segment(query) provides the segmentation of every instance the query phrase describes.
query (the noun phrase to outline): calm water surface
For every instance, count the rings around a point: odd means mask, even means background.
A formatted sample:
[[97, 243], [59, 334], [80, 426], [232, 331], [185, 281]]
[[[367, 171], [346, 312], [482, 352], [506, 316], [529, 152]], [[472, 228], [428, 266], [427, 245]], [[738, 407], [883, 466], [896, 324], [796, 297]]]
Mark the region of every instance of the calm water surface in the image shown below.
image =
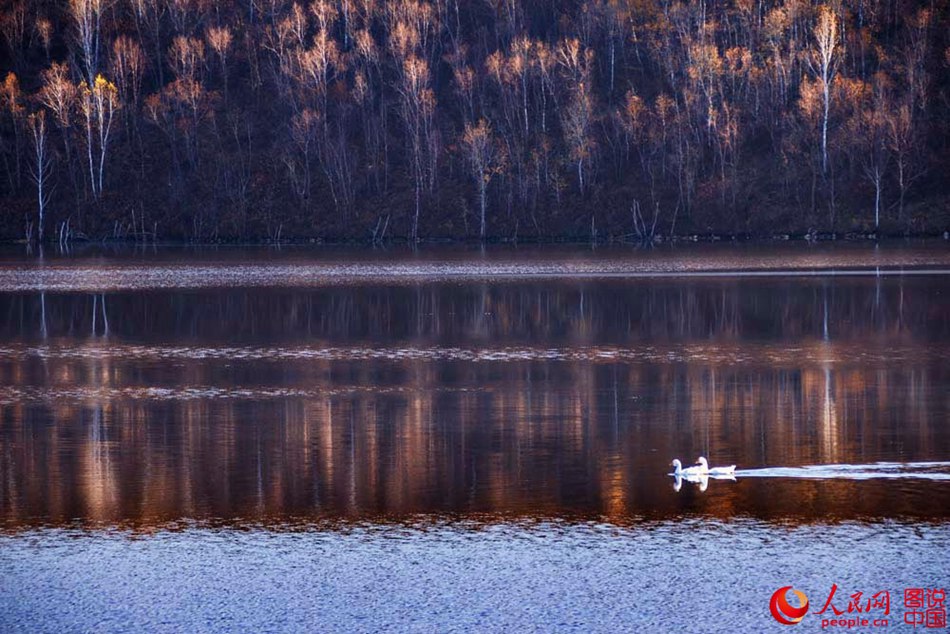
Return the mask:
[[[701, 622], [705, 631], [769, 630], [768, 597], [781, 584], [802, 588], [820, 608], [833, 582], [848, 593], [950, 584], [950, 249], [941, 242], [893, 245], [715, 246], [651, 250], [574, 248], [394, 251], [229, 249], [0, 255], [0, 630], [296, 630], [522, 628], [603, 630], [690, 627]], [[740, 468], [736, 481], [678, 482], [667, 475], [673, 456], [690, 462], [699, 455]], [[700, 593], [691, 588], [697, 575], [715, 585]]]

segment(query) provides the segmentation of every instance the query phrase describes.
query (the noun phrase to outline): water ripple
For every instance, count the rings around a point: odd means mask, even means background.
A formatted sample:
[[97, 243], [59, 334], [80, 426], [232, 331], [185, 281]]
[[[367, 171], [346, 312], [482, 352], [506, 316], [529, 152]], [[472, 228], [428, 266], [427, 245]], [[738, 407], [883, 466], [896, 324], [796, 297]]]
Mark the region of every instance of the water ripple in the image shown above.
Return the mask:
[[160, 401], [220, 400], [225, 399], [251, 400], [297, 398], [315, 399], [356, 394], [403, 394], [443, 392], [459, 393], [485, 391], [478, 388], [466, 388], [393, 386], [354, 385], [325, 388], [260, 387], [256, 386], [237, 387], [200, 386], [178, 387], [132, 386], [116, 387], [86, 386], [64, 387], [38, 386], [0, 386], [0, 405], [15, 405], [27, 402], [57, 402], [110, 401], [122, 399]]
[[848, 259], [839, 258], [778, 255], [758, 258], [738, 257], [626, 260], [603, 260], [556, 262], [522, 262], [500, 261], [356, 263], [306, 263], [248, 264], [226, 263], [174, 265], [153, 263], [147, 266], [97, 263], [93, 266], [70, 264], [0, 266], [0, 291], [103, 292], [107, 291], [184, 288], [251, 287], [321, 287], [345, 284], [447, 282], [462, 280], [497, 282], [557, 278], [596, 279], [630, 279], [676, 277], [732, 278], [741, 277], [795, 277], [923, 275], [950, 275], [950, 259], [940, 252], [906, 256], [900, 260], [850, 255]]
[[[147, 345], [116, 342], [37, 345], [15, 344], [0, 346], [0, 360], [21, 360], [31, 358], [50, 360], [86, 359], [276, 361], [455, 361], [468, 362], [575, 361], [598, 363], [672, 362], [677, 363], [701, 362], [738, 364], [753, 363], [780, 364], [795, 361], [818, 363], [853, 363], [892, 362], [920, 358], [920, 347], [858, 348], [845, 343], [818, 342], [807, 345], [761, 345], [722, 343], [693, 343], [658, 345], [642, 345], [634, 347], [604, 346], [541, 347], [511, 346], [492, 348], [468, 348], [451, 346], [397, 347], [355, 346], [221, 346]], [[950, 359], [950, 350], [930, 347], [927, 356]]]
[[783, 467], [737, 470], [735, 476], [740, 477], [816, 479], [820, 480], [831, 479], [858, 480], [881, 479], [922, 479], [936, 481], [950, 481], [950, 462], [936, 461], [926, 462], [878, 462], [867, 464], [843, 464], [809, 465], [801, 467]]

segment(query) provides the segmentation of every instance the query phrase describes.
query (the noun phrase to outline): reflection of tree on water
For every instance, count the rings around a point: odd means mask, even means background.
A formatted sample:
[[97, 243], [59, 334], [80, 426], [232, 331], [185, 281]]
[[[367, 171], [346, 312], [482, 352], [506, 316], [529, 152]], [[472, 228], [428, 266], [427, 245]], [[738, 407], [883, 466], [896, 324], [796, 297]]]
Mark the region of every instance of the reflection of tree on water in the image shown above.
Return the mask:
[[84, 443], [85, 463], [83, 470], [84, 494], [86, 512], [91, 519], [102, 521], [115, 518], [120, 512], [120, 496], [118, 478], [114, 471], [111, 456], [112, 448], [108, 435], [108, 429], [103, 420], [103, 407], [97, 406], [92, 409], [88, 433], [88, 442]]
[[[136, 294], [100, 295], [2, 295], [0, 375], [4, 377], [0, 407], [0, 515], [13, 521], [33, 517], [152, 521], [156, 518], [408, 515], [416, 513], [582, 514], [618, 518], [679, 512], [684, 501], [671, 496], [661, 465], [672, 455], [710, 455], [745, 467], [867, 461], [895, 450], [923, 458], [950, 454], [947, 431], [935, 423], [946, 419], [946, 306], [931, 295], [933, 281], [870, 278], [823, 283], [770, 281], [753, 290], [736, 281], [619, 284], [579, 283], [338, 288], [307, 291], [272, 290]], [[820, 508], [838, 485], [777, 491], [741, 485], [709, 488], [696, 508], [723, 516]], [[873, 493], [854, 500], [858, 508], [872, 514], [888, 507]], [[340, 353], [326, 357], [286, 354], [332, 348]], [[454, 348], [487, 354], [470, 358], [445, 352]], [[174, 396], [143, 392], [143, 388], [170, 389]], [[903, 354], [898, 366], [881, 350]], [[902, 311], [903, 299], [920, 310]], [[215, 356], [227, 344], [234, 351]]]
[[[339, 287], [319, 289], [239, 289], [193, 292], [121, 293], [105, 294], [94, 294], [91, 308], [83, 295], [42, 293], [0, 296], [0, 310], [21, 318], [0, 321], [0, 335], [9, 338], [38, 336], [45, 325], [51, 337], [83, 331], [99, 334], [103, 328], [120, 336], [166, 340], [170, 337], [199, 338], [208, 343], [249, 341], [289, 342], [316, 337], [335, 343], [386, 340], [388, 346], [417, 341], [449, 343], [489, 341], [496, 345], [534, 341], [554, 345], [576, 342], [599, 343], [697, 341], [787, 340], [796, 336], [830, 339], [835, 324], [848, 323], [835, 337], [836, 341], [887, 337], [887, 341], [946, 338], [945, 326], [939, 319], [940, 304], [931, 300], [932, 281], [925, 278], [872, 278], [836, 279], [830, 287], [817, 280], [764, 280], [752, 285], [743, 280], [687, 281], [571, 282], [452, 285], [429, 284], [406, 287]], [[929, 307], [906, 316], [905, 303]]]
[[832, 392], [832, 384], [831, 369], [826, 365], [824, 369], [824, 392], [819, 423], [820, 429], [822, 462], [835, 462], [839, 461], [838, 440], [839, 428], [836, 407]]
[[97, 322], [98, 314], [97, 307], [101, 305], [101, 312], [103, 324], [103, 336], [109, 336], [109, 324], [106, 306], [105, 294], [101, 294], [99, 295], [93, 295], [92, 318], [92, 336], [94, 337], [98, 335]]
[[40, 335], [43, 340], [47, 339], [48, 335], [47, 321], [46, 314], [46, 295], [45, 291], [40, 293], [41, 316], [41, 320]]
[[[943, 380], [919, 368], [832, 371], [828, 365], [773, 369], [735, 365], [618, 364], [513, 362], [473, 364], [409, 360], [400, 362], [358, 363], [316, 361], [281, 369], [298, 381], [327, 391], [378, 380], [404, 389], [387, 393], [360, 392], [313, 399], [146, 401], [114, 397], [77, 403], [67, 401], [3, 406], [3, 514], [9, 518], [33, 515], [109, 519], [193, 516], [257, 517], [315, 513], [348, 516], [434, 512], [593, 512], [615, 517], [674, 508], [656, 479], [657, 461], [677, 453], [702, 454], [707, 446], [745, 467], [867, 461], [861, 457], [887, 455], [896, 437], [906, 454], [924, 456], [950, 452], [947, 435], [934, 433], [929, 418], [945, 416], [937, 390]], [[108, 359], [54, 360], [47, 360], [51, 380], [89, 380], [119, 386], [145, 378], [135, 366]], [[705, 503], [726, 514], [748, 506], [750, 490], [714, 488]], [[221, 363], [192, 365], [181, 379], [199, 386], [236, 378]], [[758, 508], [770, 509], [779, 502], [768, 496], [754, 500]]]

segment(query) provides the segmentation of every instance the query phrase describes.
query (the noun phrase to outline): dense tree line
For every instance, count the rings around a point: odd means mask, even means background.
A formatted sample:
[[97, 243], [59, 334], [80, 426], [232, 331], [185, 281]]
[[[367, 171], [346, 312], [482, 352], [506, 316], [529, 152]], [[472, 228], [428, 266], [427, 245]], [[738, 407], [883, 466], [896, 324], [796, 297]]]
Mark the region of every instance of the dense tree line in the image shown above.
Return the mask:
[[950, 89], [950, 17], [946, 1], [879, 0], [680, 2], [669, 0], [518, 1], [514, 0], [239, 0], [8, 0], [3, 3], [0, 102], [0, 186], [4, 235], [37, 240], [110, 237], [208, 239], [504, 237], [650, 237], [674, 233], [848, 230], [929, 231], [946, 224]]

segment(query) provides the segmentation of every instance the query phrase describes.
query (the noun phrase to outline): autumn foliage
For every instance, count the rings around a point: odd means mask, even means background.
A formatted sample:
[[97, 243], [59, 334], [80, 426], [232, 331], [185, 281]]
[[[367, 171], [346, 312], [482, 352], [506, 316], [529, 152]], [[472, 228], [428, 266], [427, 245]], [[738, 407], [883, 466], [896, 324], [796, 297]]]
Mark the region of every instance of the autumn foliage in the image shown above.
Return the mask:
[[0, 197], [4, 201], [0, 233], [4, 238], [263, 239], [520, 238], [649, 239], [672, 234], [832, 231], [942, 232], [948, 221], [950, 152], [950, 12], [946, 0], [922, 3], [894, 0], [680, 2], [657, 0], [516, 1], [512, 0], [239, 0], [10, 0], [0, 10]]

